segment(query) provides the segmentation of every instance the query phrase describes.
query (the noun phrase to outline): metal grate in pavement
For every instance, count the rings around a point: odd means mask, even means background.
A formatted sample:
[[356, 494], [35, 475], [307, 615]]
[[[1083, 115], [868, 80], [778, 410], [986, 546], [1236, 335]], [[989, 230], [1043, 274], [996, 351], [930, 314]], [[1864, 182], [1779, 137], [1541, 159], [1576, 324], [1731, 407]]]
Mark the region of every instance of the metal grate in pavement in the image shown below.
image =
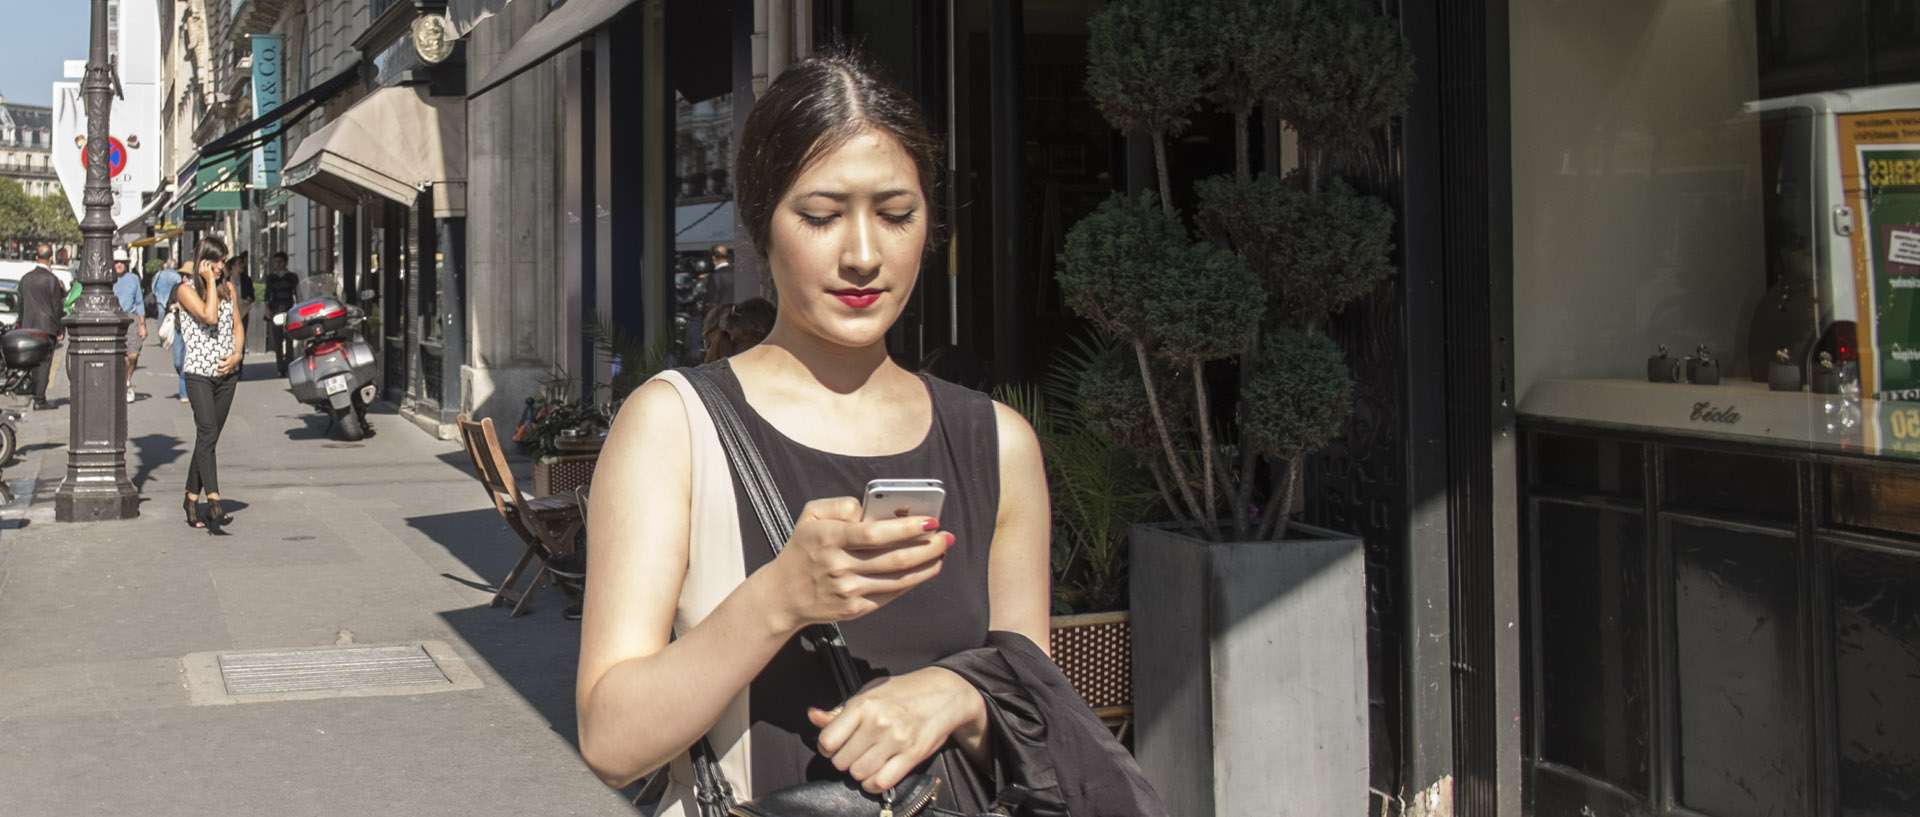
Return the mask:
[[423, 647], [411, 644], [395, 646], [336, 648], [222, 655], [218, 657], [220, 674], [228, 695], [241, 695], [302, 692], [429, 684], [450, 684], [450, 680]]
[[201, 706], [383, 696], [414, 696], [423, 694], [481, 689], [484, 685], [459, 652], [440, 640], [424, 639], [415, 642], [240, 651], [202, 652], [182, 656], [181, 667], [192, 705]]

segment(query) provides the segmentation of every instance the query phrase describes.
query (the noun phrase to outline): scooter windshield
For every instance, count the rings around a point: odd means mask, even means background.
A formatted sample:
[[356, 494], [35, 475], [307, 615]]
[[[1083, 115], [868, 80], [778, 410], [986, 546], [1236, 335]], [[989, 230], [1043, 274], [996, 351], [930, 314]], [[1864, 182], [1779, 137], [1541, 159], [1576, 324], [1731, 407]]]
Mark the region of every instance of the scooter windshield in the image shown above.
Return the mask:
[[339, 293], [336, 283], [336, 276], [331, 274], [323, 274], [310, 276], [302, 279], [296, 289], [296, 300], [303, 301], [323, 297], [338, 297]]

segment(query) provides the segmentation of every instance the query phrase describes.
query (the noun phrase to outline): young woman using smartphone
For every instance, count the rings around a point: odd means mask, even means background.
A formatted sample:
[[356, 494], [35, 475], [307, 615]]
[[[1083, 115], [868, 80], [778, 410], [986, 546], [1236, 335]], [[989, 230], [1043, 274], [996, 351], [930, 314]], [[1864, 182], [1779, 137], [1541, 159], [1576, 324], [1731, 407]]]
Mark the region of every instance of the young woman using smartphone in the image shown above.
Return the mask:
[[[1011, 631], [1047, 644], [1049, 509], [1040, 452], [1034, 433], [1018, 414], [977, 392], [908, 372], [891, 361], [884, 340], [918, 282], [934, 221], [937, 144], [910, 99], [850, 57], [823, 55], [782, 72], [748, 116], [736, 165], [738, 208], [773, 277], [780, 305], [772, 330], [759, 345], [705, 368], [733, 401], [787, 501], [800, 511], [792, 536], [777, 558], [752, 519], [697, 518], [692, 509], [736, 490], [726, 470], [697, 467], [685, 393], [667, 376], [639, 388], [619, 414], [597, 469], [590, 518], [593, 561], [588, 576], [577, 692], [582, 753], [602, 779], [619, 786], [671, 763], [670, 783], [658, 815], [694, 814], [687, 748], [706, 734], [739, 799], [812, 780], [851, 777], [871, 793], [886, 790], [950, 743], [977, 765], [989, 751], [987, 707], [975, 687], [933, 661], [983, 645], [990, 630]], [[918, 516], [863, 522], [858, 496], [869, 479], [941, 479], [947, 492], [940, 519]], [[866, 688], [842, 705], [824, 660], [796, 637], [803, 626], [840, 621]]]

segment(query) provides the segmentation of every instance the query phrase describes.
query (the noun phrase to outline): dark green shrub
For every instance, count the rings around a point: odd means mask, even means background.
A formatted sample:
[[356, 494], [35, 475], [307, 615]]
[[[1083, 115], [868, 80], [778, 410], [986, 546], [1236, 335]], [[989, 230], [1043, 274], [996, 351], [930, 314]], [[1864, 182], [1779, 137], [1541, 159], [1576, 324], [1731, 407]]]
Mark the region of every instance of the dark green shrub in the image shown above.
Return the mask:
[[[1069, 230], [1058, 280], [1069, 306], [1120, 337], [1133, 353], [1131, 377], [1109, 362], [1087, 369], [1077, 390], [1087, 408], [1086, 428], [1127, 451], [1145, 453], [1168, 507], [1211, 537], [1266, 538], [1286, 522], [1302, 461], [1339, 433], [1351, 411], [1353, 380], [1337, 347], [1321, 333], [1327, 319], [1392, 276], [1392, 209], [1324, 172], [1330, 157], [1366, 154], [1376, 131], [1399, 113], [1412, 83], [1411, 54], [1394, 21], [1348, 0], [1116, 0], [1090, 21], [1088, 89], [1112, 125], [1122, 131], [1146, 131], [1154, 140], [1160, 197], [1113, 198]], [[1198, 224], [1211, 241], [1197, 244], [1172, 206], [1163, 137], [1179, 131], [1206, 95], [1235, 115], [1236, 169], [1232, 175], [1199, 181]], [[1304, 167], [1289, 176], [1249, 173], [1247, 120], [1262, 101], [1300, 135]], [[1219, 429], [1205, 372], [1217, 360], [1236, 363], [1238, 391], [1230, 425]], [[1251, 496], [1264, 461], [1272, 498], [1255, 507]], [[1185, 380], [1186, 399], [1172, 399], [1166, 384]]]

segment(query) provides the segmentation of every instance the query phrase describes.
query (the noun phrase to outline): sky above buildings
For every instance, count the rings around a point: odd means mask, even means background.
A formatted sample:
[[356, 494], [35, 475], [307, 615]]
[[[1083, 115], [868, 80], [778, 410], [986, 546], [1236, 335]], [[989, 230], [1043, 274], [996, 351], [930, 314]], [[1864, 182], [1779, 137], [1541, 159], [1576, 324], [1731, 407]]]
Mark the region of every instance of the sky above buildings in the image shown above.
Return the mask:
[[6, 0], [9, 34], [0, 50], [0, 93], [10, 102], [49, 107], [52, 99], [52, 83], [63, 80], [63, 61], [70, 59], [85, 59], [88, 51], [89, 16], [92, 4], [83, 0], [17, 0]]

